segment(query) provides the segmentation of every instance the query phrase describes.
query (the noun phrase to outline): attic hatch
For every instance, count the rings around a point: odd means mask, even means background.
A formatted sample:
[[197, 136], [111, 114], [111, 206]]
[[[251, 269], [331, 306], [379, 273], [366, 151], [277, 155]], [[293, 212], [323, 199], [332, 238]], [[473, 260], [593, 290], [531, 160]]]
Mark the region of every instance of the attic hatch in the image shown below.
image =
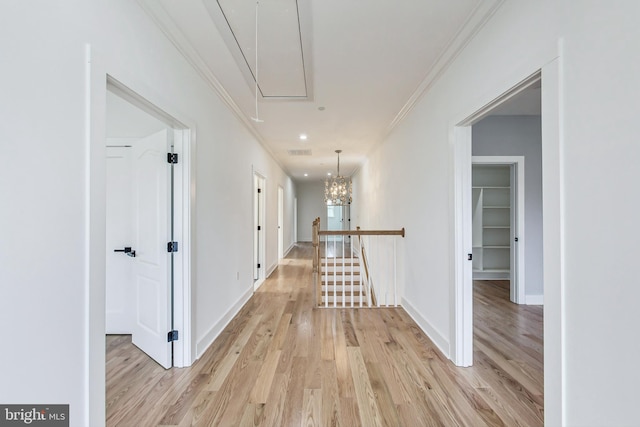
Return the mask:
[[[259, 1], [258, 24], [258, 95], [264, 99], [301, 100], [311, 100], [310, 55], [310, 25], [309, 0], [290, 0], [268, 1]], [[256, 86], [256, 56], [255, 52], [256, 40], [256, 0], [207, 0], [208, 8], [216, 24], [245, 79], [253, 91]]]

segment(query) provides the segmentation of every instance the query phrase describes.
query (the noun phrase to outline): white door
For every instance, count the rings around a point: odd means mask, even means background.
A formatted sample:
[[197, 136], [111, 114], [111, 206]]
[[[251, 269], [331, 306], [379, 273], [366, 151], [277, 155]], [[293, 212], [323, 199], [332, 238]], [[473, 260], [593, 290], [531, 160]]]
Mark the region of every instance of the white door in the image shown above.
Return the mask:
[[106, 334], [130, 334], [132, 329], [132, 315], [134, 294], [132, 288], [133, 258], [122, 252], [114, 252], [132, 246], [133, 242], [132, 196], [131, 181], [131, 147], [107, 146], [106, 178], [106, 195], [107, 199], [106, 214]]
[[284, 191], [282, 187], [278, 187], [278, 260], [284, 258], [284, 204]]
[[255, 172], [254, 177], [254, 220], [253, 224], [254, 234], [253, 257], [254, 285], [254, 290], [260, 286], [265, 277], [264, 271], [265, 271], [264, 261], [265, 255], [265, 234], [264, 230], [265, 216], [265, 200], [264, 195], [266, 184], [265, 178]]
[[[334, 231], [344, 230], [344, 206], [327, 205], [327, 230]], [[329, 242], [343, 242], [343, 237], [341, 236], [328, 236]]]
[[170, 166], [167, 161], [168, 139], [167, 131], [164, 130], [135, 142], [133, 149], [132, 187], [133, 191], [133, 211], [135, 236], [133, 244], [135, 255], [133, 266], [133, 276], [136, 305], [133, 324], [132, 342], [166, 369], [172, 365], [172, 346], [167, 337], [171, 328], [170, 255], [167, 250], [167, 244], [170, 240]]
[[294, 235], [293, 238], [293, 242], [296, 243], [298, 242], [298, 235], [297, 230], [298, 226], [297, 207], [297, 198], [294, 198], [293, 207], [293, 231]]

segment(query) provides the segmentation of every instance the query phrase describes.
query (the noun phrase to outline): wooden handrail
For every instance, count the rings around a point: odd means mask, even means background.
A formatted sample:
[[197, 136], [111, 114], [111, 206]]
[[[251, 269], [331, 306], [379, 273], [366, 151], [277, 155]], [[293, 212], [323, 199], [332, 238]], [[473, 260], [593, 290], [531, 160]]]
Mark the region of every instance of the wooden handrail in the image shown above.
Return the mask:
[[367, 235], [397, 235], [405, 237], [405, 229], [403, 228], [399, 230], [319, 230], [318, 234], [324, 236], [343, 236], [354, 235], [358, 236]]

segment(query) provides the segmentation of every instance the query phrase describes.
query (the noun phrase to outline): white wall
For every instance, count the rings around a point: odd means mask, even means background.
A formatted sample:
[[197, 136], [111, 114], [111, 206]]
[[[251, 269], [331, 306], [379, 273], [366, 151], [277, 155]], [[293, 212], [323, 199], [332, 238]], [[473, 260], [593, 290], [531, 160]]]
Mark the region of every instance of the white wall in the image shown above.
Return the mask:
[[566, 32], [572, 36], [566, 38], [564, 147], [565, 223], [566, 331], [567, 419], [574, 425], [637, 425], [637, 387], [640, 382], [640, 371], [637, 367], [637, 356], [640, 352], [640, 342], [633, 337], [635, 326], [640, 324], [640, 290], [637, 267], [640, 207], [640, 168], [636, 165], [640, 155], [636, 126], [640, 109], [640, 49], [628, 49], [640, 39], [640, 27], [637, 22], [640, 6], [636, 1], [617, 1], [612, 4], [588, 0], [582, 8], [572, 8]]
[[298, 241], [303, 242], [312, 242], [312, 224], [315, 219], [320, 217], [321, 221], [321, 228], [326, 230], [327, 224], [327, 210], [324, 201], [324, 182], [318, 181], [309, 182], [297, 181], [298, 212]]
[[[0, 218], [5, 226], [0, 253], [0, 323], [12, 326], [5, 337], [12, 350], [0, 352], [0, 403], [70, 403], [71, 426], [99, 426], [104, 424], [104, 391], [105, 127], [106, 75], [109, 74], [191, 128], [194, 139], [192, 197], [194, 202], [193, 221], [193, 342], [201, 353], [252, 290], [252, 166], [267, 175], [267, 215], [268, 229], [267, 262], [277, 261], [277, 184], [285, 189], [286, 221], [291, 221], [295, 186], [267, 152], [240, 123], [134, 2], [126, 0], [52, 1], [4, 2], [0, 16], [0, 49], [3, 59], [0, 83], [0, 143], [6, 160], [2, 168]], [[292, 240], [290, 230], [284, 239]]]
[[636, 223], [640, 213], [640, 169], [636, 165], [640, 150], [634, 126], [640, 106], [640, 50], [632, 48], [640, 37], [640, 28], [636, 23], [640, 7], [636, 1], [603, 2], [592, 0], [577, 2], [550, 0], [523, 2], [506, 0], [490, 21], [474, 38], [392, 134], [373, 152], [359, 172], [358, 181], [368, 186], [359, 203], [360, 217], [371, 223], [398, 223], [406, 226], [405, 297], [431, 336], [447, 350], [453, 336], [452, 323], [454, 273], [453, 247], [454, 231], [454, 165], [453, 126], [537, 70], [543, 68], [543, 136], [555, 130], [545, 127], [545, 109], [550, 103], [545, 97], [545, 74], [554, 83], [552, 67], [559, 67], [560, 147], [556, 152], [546, 152], [543, 138], [543, 158], [558, 164], [561, 179], [548, 183], [559, 196], [560, 235], [543, 245], [560, 245], [560, 283], [545, 283], [545, 417], [547, 425], [591, 426], [602, 425], [629, 426], [637, 423], [636, 399], [640, 370], [635, 369], [640, 343], [632, 337], [634, 325], [640, 324], [640, 295], [635, 264], [640, 231]]
[[472, 155], [477, 156], [524, 156], [525, 184], [525, 235], [523, 240], [525, 244], [525, 296], [541, 299], [543, 295], [543, 266], [542, 257], [543, 253], [542, 228], [542, 183], [541, 118], [536, 116], [490, 116], [475, 124], [472, 129], [473, 134]]

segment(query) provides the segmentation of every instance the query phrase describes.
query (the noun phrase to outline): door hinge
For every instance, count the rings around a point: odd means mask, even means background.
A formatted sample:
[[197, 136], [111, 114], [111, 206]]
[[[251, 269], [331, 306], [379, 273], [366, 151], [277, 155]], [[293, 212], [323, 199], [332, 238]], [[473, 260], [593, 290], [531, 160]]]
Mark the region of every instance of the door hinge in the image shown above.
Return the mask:
[[167, 251], [170, 252], [178, 252], [178, 242], [168, 242], [167, 247]]
[[259, 262], [257, 265], [257, 268], [261, 268], [261, 264]]
[[467, 258], [470, 262], [472, 259], [472, 254], [471, 253], [467, 254], [468, 258]]
[[166, 342], [171, 342], [176, 341], [179, 339], [179, 335], [178, 330], [173, 330], [168, 332], [168, 337], [167, 335], [168, 341]]
[[261, 230], [261, 226], [259, 224], [257, 227], [258, 232], [259, 231]]
[[177, 164], [178, 162], [178, 153], [167, 153], [167, 159], [168, 163], [173, 164]]
[[261, 189], [259, 187], [257, 190], [258, 193], [261, 193]]

